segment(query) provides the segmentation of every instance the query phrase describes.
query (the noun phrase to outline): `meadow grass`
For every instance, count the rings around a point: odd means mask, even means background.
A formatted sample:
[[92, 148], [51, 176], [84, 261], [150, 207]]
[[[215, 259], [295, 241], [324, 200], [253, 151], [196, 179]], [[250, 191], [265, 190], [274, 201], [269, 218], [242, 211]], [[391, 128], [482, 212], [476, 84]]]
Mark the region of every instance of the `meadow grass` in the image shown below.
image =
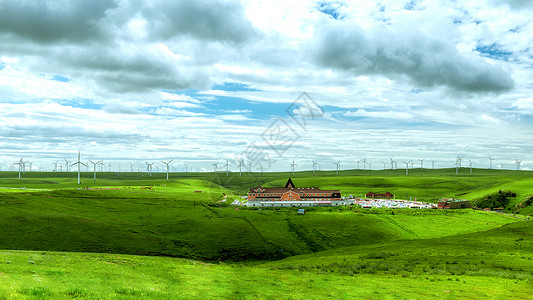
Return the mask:
[[160, 299], [224, 298], [237, 299], [320, 299], [329, 298], [342, 299], [365, 298], [395, 299], [402, 298], [421, 299], [425, 298], [466, 299], [478, 298], [495, 299], [508, 298], [527, 299], [532, 291], [530, 277], [511, 278], [507, 276], [446, 274], [396, 274], [381, 272], [352, 274], [329, 270], [315, 271], [273, 267], [260, 265], [256, 266], [216, 264], [173, 258], [109, 254], [71, 253], [20, 251], [0, 251], [0, 297], [6, 299], [28, 298], [33, 299], [137, 299], [141, 298]]
[[[510, 215], [469, 209], [457, 210], [364, 209], [353, 207], [309, 208], [304, 216], [297, 214], [297, 208], [271, 209], [236, 209], [228, 204], [252, 186], [284, 186], [288, 173], [246, 174], [226, 177], [222, 174], [186, 173], [172, 174], [168, 182], [161, 173], [151, 177], [142, 174], [104, 173], [93, 184], [91, 174], [84, 174], [82, 187], [60, 173], [33, 173], [22, 179], [8, 177], [16, 173], [0, 172], [0, 186], [26, 189], [0, 189], [0, 250], [0, 276], [0, 298], [86, 298], [90, 299], [115, 298], [275, 298], [289, 299], [354, 298], [526, 298], [532, 293], [533, 256], [532, 223]], [[531, 173], [494, 170], [475, 170], [475, 175], [450, 175], [451, 169], [437, 170], [412, 170], [409, 177], [402, 176], [401, 170], [367, 171], [357, 170], [341, 171], [338, 177], [332, 172], [299, 172], [294, 178], [295, 185], [341, 189], [344, 194], [391, 191], [399, 197], [404, 193], [428, 201], [451, 196], [474, 199], [501, 189], [517, 192], [516, 203], [533, 192]], [[520, 212], [532, 210], [528, 206]]]

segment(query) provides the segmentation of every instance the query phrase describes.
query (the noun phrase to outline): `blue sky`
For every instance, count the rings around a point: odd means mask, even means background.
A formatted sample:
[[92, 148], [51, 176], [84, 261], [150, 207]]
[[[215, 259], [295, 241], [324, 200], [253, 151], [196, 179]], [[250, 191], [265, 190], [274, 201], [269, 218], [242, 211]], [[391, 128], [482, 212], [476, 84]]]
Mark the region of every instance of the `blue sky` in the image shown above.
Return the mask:
[[[239, 161], [252, 162], [255, 169], [288, 170], [293, 158], [298, 165], [296, 169], [311, 169], [313, 159], [320, 163], [322, 169], [335, 169], [334, 162], [341, 161], [341, 169], [355, 168], [358, 160], [372, 161], [372, 168], [382, 168], [384, 162], [422, 159], [435, 160], [435, 167], [452, 167], [458, 155], [471, 160], [475, 167], [489, 167], [489, 156], [495, 158], [493, 165], [514, 169], [517, 158], [525, 170], [533, 167], [532, 115], [533, 25], [530, 17], [533, 7], [532, 1], [383, 1], [379, 3], [347, 1], [150, 1], [20, 1], [4, 0], [0, 5], [0, 170], [6, 170], [21, 157], [34, 162], [33, 169], [51, 170], [55, 161], [74, 160], [80, 150], [83, 159], [104, 160], [116, 170], [143, 169], [146, 162], [174, 159], [172, 170], [182, 171], [188, 163], [191, 170], [210, 171], [214, 162], [230, 162], [235, 171]], [[263, 158], [261, 166], [253, 157]]]

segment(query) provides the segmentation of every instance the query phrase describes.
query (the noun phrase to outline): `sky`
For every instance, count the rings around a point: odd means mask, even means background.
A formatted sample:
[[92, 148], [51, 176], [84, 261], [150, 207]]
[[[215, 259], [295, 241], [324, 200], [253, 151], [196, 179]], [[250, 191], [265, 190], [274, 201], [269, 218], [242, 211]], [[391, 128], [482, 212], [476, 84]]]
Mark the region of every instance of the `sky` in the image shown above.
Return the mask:
[[311, 170], [314, 164], [322, 170], [335, 169], [338, 161], [341, 169], [363, 168], [363, 159], [372, 164], [364, 167], [375, 169], [390, 168], [391, 158], [401, 168], [404, 161], [412, 160], [416, 168], [424, 158], [424, 167], [453, 167], [457, 156], [463, 157], [462, 166], [488, 168], [491, 156], [493, 168], [516, 169], [515, 161], [520, 160], [522, 169], [533, 169], [533, 23], [533, 1], [508, 0], [406, 1], [231, 1], [96, 0], [86, 1], [54, 0], [0, 0], [0, 170], [13, 169], [12, 164], [18, 160], [31, 161], [33, 170], [54, 170], [54, 162], [75, 161], [80, 150], [82, 161], [102, 159], [110, 171], [145, 170], [145, 162], [155, 162], [154, 171], [163, 169], [162, 161], [172, 160], [171, 171], [209, 171], [228, 168], [237, 172], [241, 161], [243, 170], [288, 171], [293, 160], [296, 170]]

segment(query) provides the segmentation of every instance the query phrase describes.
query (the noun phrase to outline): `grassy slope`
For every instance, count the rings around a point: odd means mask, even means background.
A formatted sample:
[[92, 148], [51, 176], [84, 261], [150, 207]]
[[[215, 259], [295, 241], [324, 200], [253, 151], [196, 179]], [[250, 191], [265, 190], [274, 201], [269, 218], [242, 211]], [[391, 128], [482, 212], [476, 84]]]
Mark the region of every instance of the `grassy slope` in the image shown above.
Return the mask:
[[[479, 229], [490, 229], [516, 220], [498, 215], [490, 215], [489, 220], [485, 213], [470, 212], [467, 218], [462, 211], [399, 211], [392, 217], [389, 212], [358, 214], [340, 209], [317, 209], [308, 213], [305, 217], [297, 216], [294, 210], [273, 211], [235, 210], [231, 207], [218, 207], [212, 199], [221, 197], [223, 192], [231, 196], [231, 192], [203, 181], [189, 179], [169, 182], [153, 191], [145, 191], [129, 186], [120, 190], [85, 190], [69, 189], [46, 192], [40, 191], [36, 192], [0, 194], [0, 228], [0, 249], [100, 252], [151, 255], [165, 255], [212, 260], [274, 259], [351, 245], [375, 243], [406, 238], [413, 239], [430, 236], [440, 236], [468, 232]], [[408, 217], [406, 213], [416, 213], [415, 217]], [[195, 193], [194, 190], [203, 190], [207, 193]]]
[[[143, 179], [130, 175], [103, 175], [96, 183], [103, 186], [136, 186], [127, 190], [76, 190], [72, 179], [54, 178], [26, 179], [21, 181], [5, 178], [0, 180], [0, 186], [19, 186], [60, 190], [8, 193], [0, 192], [0, 229], [0, 248], [176, 255], [180, 256], [225, 259], [245, 257], [274, 258], [306, 253], [279, 261], [249, 267], [253, 264], [239, 265], [209, 264], [179, 259], [103, 254], [58, 253], [18, 251], [0, 251], [0, 299], [24, 296], [62, 298], [82, 296], [93, 298], [128, 298], [211, 297], [348, 298], [359, 297], [382, 298], [492, 298], [526, 298], [532, 291], [531, 223], [503, 215], [469, 210], [453, 211], [412, 211], [365, 210], [358, 213], [333, 209], [312, 209], [303, 217], [291, 210], [277, 211], [239, 210], [208, 205], [225, 193], [233, 197], [232, 192], [220, 187], [218, 183], [238, 191], [251, 184], [280, 185], [286, 178], [273, 182], [275, 176], [232, 178], [196, 176], [195, 180], [182, 178], [168, 183], [160, 178]], [[374, 180], [360, 176], [350, 178], [327, 176], [318, 178], [297, 174], [295, 184], [308, 184], [326, 188], [339, 181], [349, 191], [365, 180], [372, 189], [386, 185], [399, 186], [411, 183], [407, 189], [433, 195], [439, 185], [443, 190], [475, 193], [509, 184], [517, 184], [523, 194], [528, 192], [529, 173], [505, 173], [503, 177], [480, 176], [463, 180], [433, 173], [430, 180], [413, 172], [414, 176], [407, 181], [402, 176]], [[139, 191], [139, 185], [157, 185], [156, 191]], [[206, 193], [193, 193], [199, 189]]]
[[337, 299], [366, 298], [402, 298], [497, 299], [506, 298], [527, 299], [533, 291], [533, 227], [530, 222], [518, 222], [491, 231], [425, 240], [403, 241], [343, 248], [294, 257], [253, 267], [244, 265], [213, 264], [174, 258], [133, 256], [110, 254], [95, 254], [13, 251], [0, 251], [0, 298], [16, 298], [25, 297], [64, 299], [75, 297], [96, 298], [208, 298], [220, 297], [229, 298], [303, 298], [310, 299], [333, 298]]

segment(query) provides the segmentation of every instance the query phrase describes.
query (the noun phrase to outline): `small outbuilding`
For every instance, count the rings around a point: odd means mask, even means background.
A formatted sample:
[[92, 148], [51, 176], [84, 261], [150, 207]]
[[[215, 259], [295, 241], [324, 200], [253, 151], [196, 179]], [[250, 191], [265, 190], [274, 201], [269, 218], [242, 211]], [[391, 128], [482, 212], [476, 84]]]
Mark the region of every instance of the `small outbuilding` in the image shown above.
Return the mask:
[[381, 194], [375, 193], [371, 191], [366, 194], [366, 198], [375, 199], [390, 199], [394, 198], [394, 195], [391, 193], [387, 191], [386, 193]]

